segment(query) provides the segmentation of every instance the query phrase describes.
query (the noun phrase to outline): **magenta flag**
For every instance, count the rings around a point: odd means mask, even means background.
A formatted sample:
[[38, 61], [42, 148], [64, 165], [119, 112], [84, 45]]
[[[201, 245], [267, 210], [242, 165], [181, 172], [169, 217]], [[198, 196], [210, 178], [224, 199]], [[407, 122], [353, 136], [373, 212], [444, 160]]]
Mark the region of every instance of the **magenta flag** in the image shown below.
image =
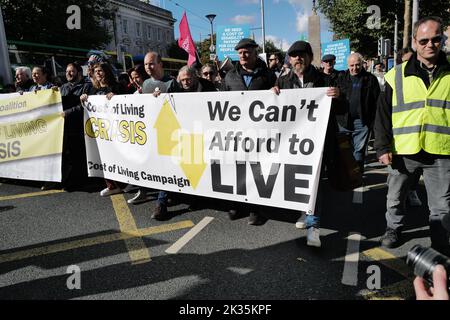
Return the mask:
[[188, 61], [188, 65], [191, 66], [196, 60], [196, 48], [189, 29], [188, 21], [186, 16], [186, 12], [184, 12], [183, 16], [180, 22], [179, 28], [180, 36], [178, 43], [179, 47], [186, 51], [189, 55]]

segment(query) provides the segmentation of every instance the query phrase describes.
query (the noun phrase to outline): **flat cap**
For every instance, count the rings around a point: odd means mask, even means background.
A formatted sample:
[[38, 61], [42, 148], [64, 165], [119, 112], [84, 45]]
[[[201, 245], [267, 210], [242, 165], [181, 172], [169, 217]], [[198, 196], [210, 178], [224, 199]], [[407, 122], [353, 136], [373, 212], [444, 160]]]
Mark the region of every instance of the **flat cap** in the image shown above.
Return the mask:
[[259, 46], [258, 45], [254, 40], [248, 38], [244, 38], [239, 41], [239, 43], [235, 46], [235, 50], [238, 50], [244, 48], [251, 47], [255, 48]]
[[321, 60], [324, 61], [334, 61], [336, 60], [336, 56], [332, 54], [327, 54], [323, 56]]
[[290, 47], [287, 52], [288, 55], [290, 55], [295, 52], [305, 52], [311, 55], [312, 56], [313, 54], [311, 46], [308, 42], [302, 41], [295, 41]]

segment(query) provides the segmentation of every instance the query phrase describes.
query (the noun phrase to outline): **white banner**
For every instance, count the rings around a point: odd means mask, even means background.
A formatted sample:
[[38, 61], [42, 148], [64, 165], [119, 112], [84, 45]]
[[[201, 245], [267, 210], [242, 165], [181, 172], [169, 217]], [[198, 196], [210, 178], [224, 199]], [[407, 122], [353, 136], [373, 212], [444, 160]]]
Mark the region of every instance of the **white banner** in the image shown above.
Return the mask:
[[17, 179], [61, 182], [61, 159], [63, 138], [64, 118], [60, 116], [62, 109], [61, 96], [59, 92], [50, 89], [22, 94], [0, 94], [0, 177]]
[[85, 134], [89, 175], [151, 188], [256, 204], [307, 211], [314, 210], [321, 160], [331, 101], [325, 94], [326, 88], [282, 90], [279, 96], [270, 91], [189, 93], [163, 94], [157, 98], [150, 95], [115, 96], [109, 101], [103, 96], [90, 96], [85, 109]]

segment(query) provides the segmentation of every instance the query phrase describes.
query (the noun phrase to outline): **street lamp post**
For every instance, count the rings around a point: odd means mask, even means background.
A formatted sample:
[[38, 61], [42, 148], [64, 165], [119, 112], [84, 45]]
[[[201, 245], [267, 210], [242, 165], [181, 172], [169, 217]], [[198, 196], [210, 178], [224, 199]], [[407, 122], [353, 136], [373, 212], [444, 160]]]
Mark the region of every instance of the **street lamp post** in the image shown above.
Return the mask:
[[209, 50], [210, 48], [210, 60], [214, 60], [215, 57], [213, 56], [215, 52], [215, 48], [213, 38], [213, 20], [215, 19], [216, 15], [214, 14], [209, 14], [205, 17], [210, 21], [211, 29], [211, 44]]

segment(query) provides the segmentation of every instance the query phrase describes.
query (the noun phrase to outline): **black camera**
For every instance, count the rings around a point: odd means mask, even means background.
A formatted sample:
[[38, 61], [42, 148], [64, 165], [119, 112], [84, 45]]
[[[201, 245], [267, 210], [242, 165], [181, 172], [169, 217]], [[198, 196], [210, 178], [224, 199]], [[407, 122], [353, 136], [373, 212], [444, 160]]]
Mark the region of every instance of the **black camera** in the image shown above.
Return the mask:
[[426, 281], [429, 286], [433, 286], [433, 279], [432, 275], [435, 269], [435, 266], [439, 264], [444, 266], [447, 274], [447, 289], [450, 294], [450, 259], [431, 248], [426, 248], [419, 245], [414, 245], [408, 253], [406, 261], [407, 265], [414, 269], [414, 274], [422, 278]]

